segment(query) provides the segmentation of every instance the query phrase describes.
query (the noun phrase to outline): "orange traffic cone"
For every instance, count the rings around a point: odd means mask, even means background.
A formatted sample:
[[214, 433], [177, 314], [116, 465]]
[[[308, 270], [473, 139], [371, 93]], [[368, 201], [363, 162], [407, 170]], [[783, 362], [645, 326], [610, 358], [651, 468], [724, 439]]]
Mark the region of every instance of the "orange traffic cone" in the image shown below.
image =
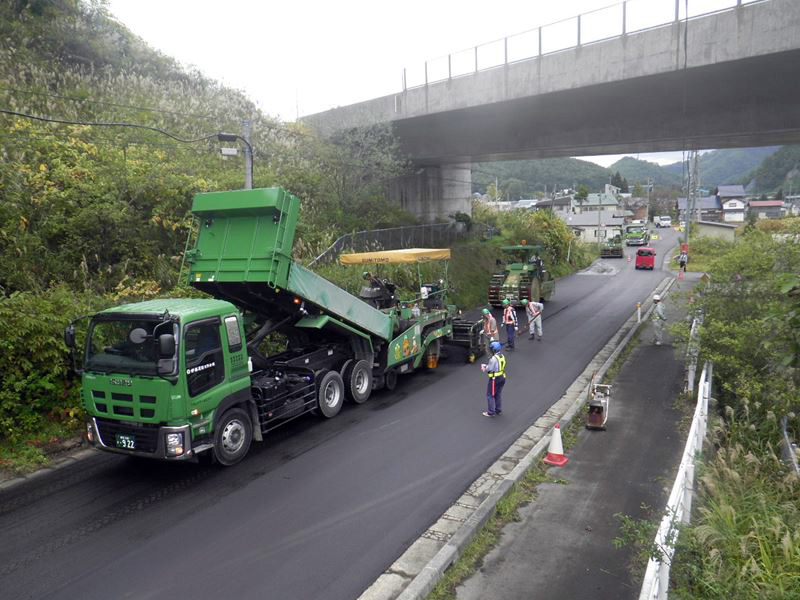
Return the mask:
[[629, 254], [627, 257], [627, 262], [630, 263], [631, 261], [631, 257]]
[[681, 271], [683, 270], [679, 271], [678, 280], [683, 280], [685, 279], [685, 275], [683, 271]]
[[556, 424], [550, 440], [547, 456], [543, 459], [545, 463], [559, 467], [566, 465], [569, 459], [564, 455], [560, 429], [560, 425]]

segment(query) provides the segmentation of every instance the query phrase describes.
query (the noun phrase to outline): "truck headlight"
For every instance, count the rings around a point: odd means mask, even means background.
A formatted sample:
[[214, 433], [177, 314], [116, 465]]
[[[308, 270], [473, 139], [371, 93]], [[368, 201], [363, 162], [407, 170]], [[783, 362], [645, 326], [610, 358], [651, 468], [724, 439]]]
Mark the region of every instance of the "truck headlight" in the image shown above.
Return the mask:
[[86, 424], [87, 428], [87, 433], [86, 431], [87, 438], [90, 443], [94, 443], [94, 433], [93, 426], [91, 422], [87, 422]]
[[166, 452], [167, 456], [181, 456], [184, 452], [184, 432], [179, 432], [177, 433], [166, 433]]

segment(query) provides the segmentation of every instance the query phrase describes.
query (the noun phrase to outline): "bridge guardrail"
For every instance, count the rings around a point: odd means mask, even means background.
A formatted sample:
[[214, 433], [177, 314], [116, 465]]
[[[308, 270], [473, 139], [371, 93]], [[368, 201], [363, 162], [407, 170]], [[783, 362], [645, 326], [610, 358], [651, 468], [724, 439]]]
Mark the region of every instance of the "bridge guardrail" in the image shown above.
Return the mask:
[[638, 600], [663, 600], [667, 598], [670, 574], [670, 568], [675, 549], [675, 543], [679, 530], [677, 525], [689, 523], [694, 490], [695, 458], [702, 450], [707, 428], [708, 404], [711, 394], [711, 388], [713, 377], [713, 363], [707, 360], [702, 371], [697, 391], [697, 404], [678, 472], [669, 497], [665, 515], [662, 519], [655, 538], [655, 546], [658, 550], [659, 558], [651, 558], [647, 565], [641, 591]]
[[522, 32], [429, 60], [419, 67], [403, 69], [402, 80], [403, 91], [477, 73], [483, 71], [591, 44], [646, 31], [688, 19], [694, 19], [741, 8], [745, 5], [764, 2], [769, 0], [627, 0], [544, 25]]

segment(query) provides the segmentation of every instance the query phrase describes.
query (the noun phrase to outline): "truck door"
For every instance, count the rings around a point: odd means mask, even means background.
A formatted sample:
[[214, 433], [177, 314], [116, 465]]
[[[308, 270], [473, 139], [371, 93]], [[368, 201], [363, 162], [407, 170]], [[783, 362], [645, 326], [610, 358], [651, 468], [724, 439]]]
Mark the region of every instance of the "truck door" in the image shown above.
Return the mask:
[[209, 402], [214, 395], [213, 390], [225, 379], [225, 369], [223, 353], [220, 338], [220, 319], [216, 317], [191, 323], [184, 329], [184, 348], [187, 388], [192, 407]]

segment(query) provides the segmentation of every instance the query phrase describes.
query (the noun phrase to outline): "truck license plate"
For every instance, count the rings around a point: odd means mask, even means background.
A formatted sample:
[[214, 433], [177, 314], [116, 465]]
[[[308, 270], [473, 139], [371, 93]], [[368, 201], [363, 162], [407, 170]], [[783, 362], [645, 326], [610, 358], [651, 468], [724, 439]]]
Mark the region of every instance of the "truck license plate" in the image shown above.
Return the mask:
[[135, 437], [131, 435], [116, 434], [116, 445], [118, 448], [129, 449], [135, 449]]

